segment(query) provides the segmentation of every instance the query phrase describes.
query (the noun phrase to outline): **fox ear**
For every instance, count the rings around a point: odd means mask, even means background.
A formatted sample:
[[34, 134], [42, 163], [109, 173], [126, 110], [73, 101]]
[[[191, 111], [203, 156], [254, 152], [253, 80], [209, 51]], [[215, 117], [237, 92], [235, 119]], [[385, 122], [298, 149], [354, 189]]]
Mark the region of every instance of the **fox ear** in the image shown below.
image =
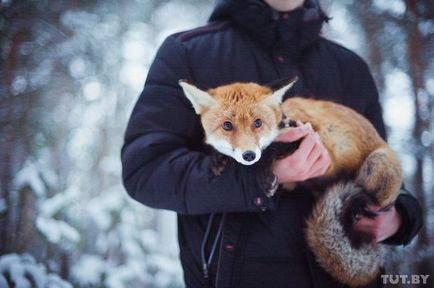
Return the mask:
[[193, 106], [197, 114], [201, 114], [205, 108], [209, 108], [217, 103], [215, 99], [208, 93], [198, 88], [191, 84], [190, 84], [183, 80], [179, 80], [179, 84], [182, 88], [187, 98], [189, 99]]
[[295, 78], [291, 80], [288, 84], [282, 87], [275, 91], [271, 94], [266, 97], [265, 100], [264, 99], [266, 105], [273, 107], [273, 106], [277, 106], [282, 103], [283, 97], [287, 91], [291, 88], [298, 79], [296, 76]]

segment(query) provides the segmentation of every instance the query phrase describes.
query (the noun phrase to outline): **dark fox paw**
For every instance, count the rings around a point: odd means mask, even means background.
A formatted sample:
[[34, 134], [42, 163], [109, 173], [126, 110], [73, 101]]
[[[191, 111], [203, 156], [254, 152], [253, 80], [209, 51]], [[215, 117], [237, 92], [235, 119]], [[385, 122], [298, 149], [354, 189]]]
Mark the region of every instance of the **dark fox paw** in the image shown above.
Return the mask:
[[214, 154], [212, 157], [212, 165], [211, 169], [214, 175], [216, 176], [220, 176], [225, 168], [228, 162], [228, 157], [222, 154], [218, 153], [214, 153]]
[[257, 181], [262, 190], [267, 197], [271, 197], [274, 195], [278, 188], [278, 180], [276, 176], [273, 173], [271, 169], [257, 169], [256, 178], [257, 176]]
[[373, 237], [372, 235], [353, 230], [353, 225], [358, 221], [360, 217], [374, 218], [378, 216], [378, 213], [373, 212], [367, 209], [367, 206], [374, 203], [372, 196], [364, 192], [362, 189], [358, 188], [358, 192], [351, 195], [351, 196], [344, 200], [343, 213], [342, 217], [343, 227], [345, 232], [348, 236], [350, 240], [353, 247], [358, 248], [365, 243], [369, 243], [373, 241]]
[[278, 126], [280, 129], [292, 127], [297, 127], [297, 125], [296, 121], [287, 118], [287, 117], [284, 113], [282, 116], [282, 119]]

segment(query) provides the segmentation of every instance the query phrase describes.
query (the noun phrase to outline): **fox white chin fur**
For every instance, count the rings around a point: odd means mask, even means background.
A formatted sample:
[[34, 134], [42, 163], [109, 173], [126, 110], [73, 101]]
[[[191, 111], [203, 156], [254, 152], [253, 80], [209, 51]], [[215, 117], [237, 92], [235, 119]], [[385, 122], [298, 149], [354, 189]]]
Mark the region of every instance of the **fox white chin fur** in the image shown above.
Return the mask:
[[212, 136], [208, 136], [206, 140], [206, 143], [210, 145], [219, 152], [227, 156], [232, 157], [233, 157], [234, 153], [234, 150], [232, 146], [229, 142], [225, 140], [220, 138], [214, 137], [211, 135]]
[[[256, 148], [251, 150], [251, 151], [255, 152], [256, 156], [256, 158], [252, 161], [248, 161], [244, 160], [242, 156], [245, 151], [243, 151], [240, 149], [234, 149], [231, 144], [227, 141], [223, 139], [215, 137], [214, 138], [212, 135], [207, 138], [206, 143], [210, 145], [216, 149], [219, 152], [234, 159], [241, 164], [246, 165], [251, 165], [259, 161], [261, 157], [262, 153], [259, 147]], [[265, 147], [268, 146], [267, 144]]]
[[276, 129], [272, 129], [270, 132], [270, 134], [268, 136], [260, 138], [259, 143], [260, 148], [261, 146], [261, 150], [262, 150], [269, 146], [273, 141], [280, 133], [280, 131]]
[[260, 159], [262, 155], [262, 149], [264, 149], [270, 145], [279, 133], [277, 129], [271, 131], [270, 135], [264, 137], [259, 140], [259, 147], [251, 150], [256, 153], [256, 158], [252, 161], [245, 161], [242, 156], [245, 151], [243, 151], [240, 149], [234, 149], [231, 144], [223, 139], [211, 136], [209, 136], [205, 142], [213, 147], [219, 152], [234, 159], [241, 164], [246, 165], [251, 165], [257, 163]]

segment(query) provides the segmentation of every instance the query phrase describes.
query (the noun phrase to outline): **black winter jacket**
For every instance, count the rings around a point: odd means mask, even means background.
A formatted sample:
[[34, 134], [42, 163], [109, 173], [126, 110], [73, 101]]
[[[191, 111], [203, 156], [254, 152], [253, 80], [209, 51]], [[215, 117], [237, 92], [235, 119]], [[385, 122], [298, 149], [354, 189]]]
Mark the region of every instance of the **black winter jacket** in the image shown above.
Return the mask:
[[[322, 23], [326, 18], [320, 10], [308, 1], [305, 8], [288, 13], [276, 13], [259, 0], [228, 0], [219, 2], [208, 25], [193, 30], [172, 35], [164, 41], [150, 69], [144, 89], [133, 111], [127, 128], [122, 155], [124, 185], [131, 197], [148, 206], [177, 212], [180, 255], [187, 287], [202, 287], [206, 284], [214, 287], [274, 287], [341, 287], [316, 262], [304, 239], [303, 230], [304, 220], [309, 214], [314, 200], [308, 191], [299, 190], [284, 194], [279, 190], [274, 197], [268, 199], [258, 187], [251, 167], [230, 162], [218, 178], [210, 171], [211, 159], [203, 142], [203, 132], [198, 117], [177, 83], [181, 79], [185, 79], [205, 89], [238, 81], [267, 84], [285, 81], [297, 75], [299, 80], [291, 93], [335, 101], [351, 107], [367, 117], [384, 137], [385, 133], [376, 87], [366, 64], [360, 57], [339, 45], [319, 36]], [[397, 234], [385, 242], [392, 244], [408, 244], [421, 227], [421, 210], [416, 200], [409, 194], [401, 194], [396, 205], [405, 223]], [[210, 253], [214, 255], [210, 261], [208, 281], [204, 279], [203, 262], [208, 262]], [[219, 228], [221, 237], [216, 239]], [[211, 220], [210, 213], [216, 213]]]

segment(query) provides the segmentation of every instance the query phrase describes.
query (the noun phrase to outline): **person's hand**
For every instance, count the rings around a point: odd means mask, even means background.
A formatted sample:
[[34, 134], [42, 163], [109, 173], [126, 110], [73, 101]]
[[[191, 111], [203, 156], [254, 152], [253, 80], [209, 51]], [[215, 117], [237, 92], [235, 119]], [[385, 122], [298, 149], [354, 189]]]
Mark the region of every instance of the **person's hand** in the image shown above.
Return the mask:
[[[379, 212], [375, 218], [371, 218], [363, 216], [358, 217], [356, 221], [353, 225], [353, 230], [366, 234], [371, 235], [376, 242], [380, 242], [394, 235], [399, 229], [402, 223], [401, 217], [393, 205], [391, 208], [383, 212]], [[377, 212], [382, 208], [377, 205], [368, 205], [367, 209], [372, 212]]]
[[278, 136], [274, 141], [279, 142], [293, 142], [302, 138], [303, 138], [298, 149], [291, 155], [283, 159], [276, 161], [273, 170], [274, 174], [277, 176], [278, 184], [302, 181], [323, 175], [327, 170], [331, 162], [328, 152], [322, 142], [318, 133], [314, 132], [310, 124], [306, 124], [298, 123], [298, 127], [288, 128], [286, 133]]

